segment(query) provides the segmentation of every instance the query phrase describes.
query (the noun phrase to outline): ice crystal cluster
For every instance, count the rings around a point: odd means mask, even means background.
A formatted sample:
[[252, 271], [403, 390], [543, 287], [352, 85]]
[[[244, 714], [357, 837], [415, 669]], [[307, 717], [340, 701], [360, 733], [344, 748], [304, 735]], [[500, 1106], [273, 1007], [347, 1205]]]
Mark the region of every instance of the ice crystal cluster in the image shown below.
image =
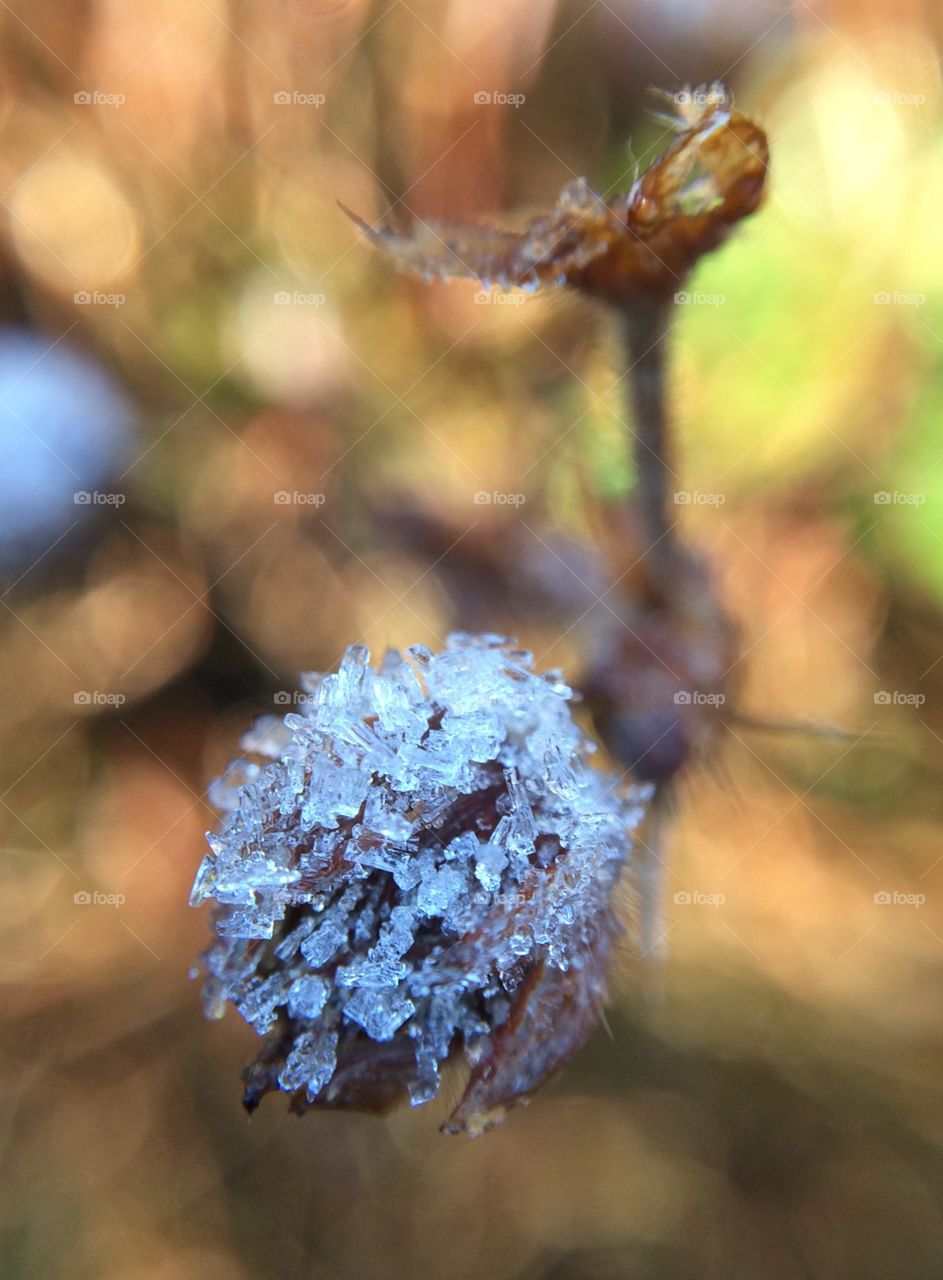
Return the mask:
[[224, 814], [195, 880], [192, 904], [214, 901], [214, 941], [202, 958], [207, 1015], [218, 1018], [230, 1002], [266, 1042], [245, 1076], [247, 1106], [275, 1088], [294, 1095], [294, 1104], [382, 1109], [407, 1095], [415, 1106], [437, 1095], [442, 1063], [460, 1048], [473, 1068], [452, 1127], [477, 1131], [499, 1116], [507, 1104], [526, 1095], [585, 1039], [595, 1020], [616, 925], [610, 898], [644, 810], [645, 791], [625, 788], [587, 762], [592, 747], [571, 716], [572, 693], [559, 672], [535, 673], [531, 656], [500, 636], [453, 634], [439, 654], [420, 646], [387, 653], [376, 671], [364, 646], [348, 648], [336, 674], [303, 676], [297, 711], [259, 722], [241, 742], [246, 753], [214, 785], [210, 797]]

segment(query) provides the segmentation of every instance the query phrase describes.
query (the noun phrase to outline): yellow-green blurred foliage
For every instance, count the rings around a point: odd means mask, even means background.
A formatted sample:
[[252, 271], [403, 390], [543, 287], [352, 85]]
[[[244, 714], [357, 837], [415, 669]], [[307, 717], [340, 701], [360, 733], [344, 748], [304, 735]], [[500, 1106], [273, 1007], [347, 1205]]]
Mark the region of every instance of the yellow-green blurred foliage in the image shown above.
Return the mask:
[[[941, 14], [929, 0], [789, 2], [456, 0], [369, 5], [358, 0], [11, 0], [0, 7], [0, 318], [107, 366], [135, 409], [134, 439], [108, 481], [123, 503], [79, 510], [3, 582], [0, 640], [4, 1124], [3, 1272], [11, 1280], [252, 1280], [256, 1277], [936, 1277], [943, 1244], [943, 325]], [[555, 547], [591, 541], [602, 504], [629, 491], [615, 348], [605, 318], [577, 297], [481, 298], [472, 284], [424, 286], [394, 275], [337, 208], [406, 224], [412, 215], [513, 222], [547, 206], [574, 173], [617, 191], [666, 143], [643, 91], [724, 77], [770, 133], [773, 163], [767, 206], [698, 270], [676, 315], [672, 381], [678, 490], [708, 498], [678, 505], [681, 528], [711, 559], [741, 631], [740, 700], [751, 716], [842, 728], [848, 738], [735, 730], [684, 786], [671, 851], [664, 970], [641, 981], [626, 956], [604, 1032], [528, 1110], [476, 1143], [437, 1135], [443, 1112], [291, 1118], [270, 1098], [249, 1124], [240, 1108], [238, 1073], [254, 1037], [235, 1017], [206, 1024], [188, 971], [208, 924], [184, 905], [211, 815], [204, 791], [245, 727], [306, 669], [331, 667], [347, 642], [436, 644], [456, 624], [512, 631], [547, 664], [578, 671], [592, 623], [625, 565], [567, 570]], [[123, 896], [119, 906], [75, 903], [81, 891]], [[573, 605], [539, 609], [534, 582]]]

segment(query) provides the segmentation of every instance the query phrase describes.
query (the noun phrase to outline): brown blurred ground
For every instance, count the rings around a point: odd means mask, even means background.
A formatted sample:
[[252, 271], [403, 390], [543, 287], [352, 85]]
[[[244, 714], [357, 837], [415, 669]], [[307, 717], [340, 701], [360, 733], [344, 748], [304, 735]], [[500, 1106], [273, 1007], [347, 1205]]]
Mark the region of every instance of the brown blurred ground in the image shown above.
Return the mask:
[[[253, 1280], [257, 1277], [937, 1277], [943, 1248], [943, 790], [943, 305], [940, 17], [930, 2], [794, 4], [358, 4], [295, 0], [15, 3], [2, 6], [0, 318], [83, 351], [111, 370], [137, 409], [136, 437], [109, 479], [125, 502], [83, 512], [54, 548], [8, 575], [0, 619], [3, 863], [3, 1275], [18, 1280]], [[574, 172], [621, 191], [664, 138], [643, 90], [720, 76], [769, 128], [775, 165], [768, 207], [697, 274], [677, 321], [673, 393], [680, 434], [679, 483], [682, 528], [712, 557], [743, 634], [742, 703], [754, 716], [838, 726], [848, 740], [738, 730], [684, 789], [669, 891], [666, 968], [645, 996], [627, 956], [604, 1032], [528, 1110], [476, 1143], [438, 1136], [443, 1107], [376, 1120], [348, 1115], [292, 1119], [271, 1099], [249, 1123], [240, 1108], [238, 1072], [253, 1036], [235, 1017], [207, 1024], [188, 971], [208, 924], [184, 905], [211, 815], [204, 791], [253, 715], [278, 709], [298, 670], [331, 667], [347, 642], [436, 644], [456, 624], [513, 632], [546, 664], [578, 669], [595, 613], [624, 566], [582, 560], [607, 503], [629, 489], [607, 326], [579, 299], [477, 302], [473, 286], [423, 287], [391, 275], [337, 210], [337, 199], [371, 218], [519, 216], [547, 205]], [[124, 896], [119, 906], [76, 903], [81, 892]]]

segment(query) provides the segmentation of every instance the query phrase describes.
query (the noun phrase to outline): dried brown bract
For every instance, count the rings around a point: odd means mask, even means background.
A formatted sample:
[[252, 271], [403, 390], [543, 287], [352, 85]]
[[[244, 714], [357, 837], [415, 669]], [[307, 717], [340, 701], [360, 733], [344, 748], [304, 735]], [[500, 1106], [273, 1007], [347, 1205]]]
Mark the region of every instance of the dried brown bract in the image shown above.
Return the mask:
[[701, 255], [720, 245], [734, 224], [757, 208], [763, 192], [769, 159], [765, 133], [753, 120], [734, 109], [732, 99], [721, 83], [665, 96], [675, 109], [666, 119], [678, 136], [661, 156], [636, 179], [628, 193], [607, 202], [583, 178], [566, 185], [552, 213], [533, 219], [521, 233], [427, 221], [418, 223], [407, 233], [372, 228], [354, 214], [350, 215], [371, 240], [393, 256], [398, 265], [426, 279], [468, 277], [487, 285], [533, 289], [547, 285], [570, 285], [616, 304], [673, 295]]

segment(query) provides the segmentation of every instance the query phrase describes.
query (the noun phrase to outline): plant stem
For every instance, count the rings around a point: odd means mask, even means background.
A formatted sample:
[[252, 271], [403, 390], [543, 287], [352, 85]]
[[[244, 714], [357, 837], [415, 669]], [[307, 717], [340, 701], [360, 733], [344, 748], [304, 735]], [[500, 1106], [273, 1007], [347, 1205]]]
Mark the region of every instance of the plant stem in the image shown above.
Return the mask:
[[643, 541], [654, 576], [662, 583], [676, 563], [678, 548], [669, 514], [670, 479], [674, 474], [670, 462], [670, 427], [667, 404], [667, 350], [672, 303], [653, 299], [645, 304], [634, 303], [620, 311], [626, 354], [627, 373], [629, 385], [628, 402], [631, 418], [628, 426], [638, 479], [637, 502]]

